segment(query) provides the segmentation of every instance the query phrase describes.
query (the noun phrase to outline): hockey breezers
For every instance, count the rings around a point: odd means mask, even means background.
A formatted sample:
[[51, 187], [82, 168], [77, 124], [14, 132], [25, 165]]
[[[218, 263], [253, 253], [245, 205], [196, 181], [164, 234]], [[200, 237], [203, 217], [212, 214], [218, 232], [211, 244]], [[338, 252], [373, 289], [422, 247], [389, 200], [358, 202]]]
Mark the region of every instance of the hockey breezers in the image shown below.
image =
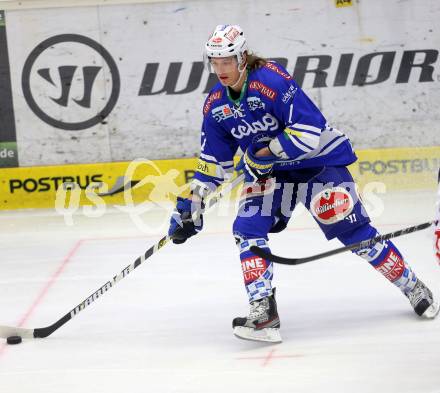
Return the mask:
[[366, 248], [375, 244], [376, 243], [387, 240], [418, 231], [426, 229], [433, 225], [437, 225], [437, 220], [428, 222], [406, 228], [382, 235], [353, 244], [332, 250], [307, 257], [293, 258], [282, 257], [269, 252], [256, 246], [251, 246], [250, 250], [260, 257], [280, 264], [291, 265], [297, 265], [313, 261], [331, 256], [348, 251]]
[[[144, 255], [139, 256], [135, 261], [126, 267], [118, 274], [108, 281], [83, 301], [53, 324], [49, 326], [35, 329], [7, 326], [0, 326], [0, 337], [5, 338], [12, 336], [19, 336], [23, 338], [46, 338], [82, 311], [96, 300], [101, 297], [110, 289], [116, 285], [119, 281], [127, 276], [136, 268], [144, 262], [171, 240], [169, 235], [163, 237], [146, 251]], [[228, 194], [243, 181], [245, 175], [239, 175], [231, 181], [223, 186], [222, 189], [207, 199], [205, 211], [211, 208], [221, 199]]]

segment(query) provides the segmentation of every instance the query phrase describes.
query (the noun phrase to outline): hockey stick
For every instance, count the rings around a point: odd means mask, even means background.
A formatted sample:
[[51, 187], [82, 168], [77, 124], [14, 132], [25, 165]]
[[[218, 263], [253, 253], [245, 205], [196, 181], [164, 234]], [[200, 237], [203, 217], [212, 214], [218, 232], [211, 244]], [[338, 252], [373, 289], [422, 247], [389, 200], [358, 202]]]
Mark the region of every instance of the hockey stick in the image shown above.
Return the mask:
[[289, 258], [278, 256], [256, 246], [251, 246], [250, 250], [260, 257], [280, 264], [291, 265], [297, 265], [313, 261], [331, 256], [348, 251], [358, 249], [362, 249], [370, 246], [378, 242], [384, 241], [393, 238], [408, 234], [428, 228], [432, 225], [436, 225], [437, 221], [431, 221], [425, 223], [392, 232], [353, 244], [332, 250], [307, 257], [297, 258]]
[[[34, 329], [8, 326], [0, 326], [0, 337], [5, 338], [12, 336], [19, 336], [23, 338], [46, 338], [78, 314], [113, 287], [122, 279], [128, 275], [136, 268], [144, 262], [171, 240], [170, 236], [166, 235], [133, 262], [99, 288], [83, 301], [53, 324], [47, 327]], [[243, 181], [245, 175], [239, 175], [227, 184], [219, 191], [207, 200], [205, 211], [209, 209], [213, 206], [221, 199], [230, 192]]]

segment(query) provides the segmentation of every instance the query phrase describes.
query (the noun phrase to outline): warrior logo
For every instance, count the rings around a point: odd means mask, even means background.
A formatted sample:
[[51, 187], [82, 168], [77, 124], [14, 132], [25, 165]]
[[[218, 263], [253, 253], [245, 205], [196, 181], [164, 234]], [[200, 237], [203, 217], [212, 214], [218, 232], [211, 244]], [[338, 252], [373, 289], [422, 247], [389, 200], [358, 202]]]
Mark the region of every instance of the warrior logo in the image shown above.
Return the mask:
[[348, 216], [352, 212], [354, 204], [352, 197], [344, 187], [335, 187], [323, 191], [317, 194], [312, 200], [310, 208], [313, 215], [320, 223], [329, 225], [342, 220]]
[[108, 51], [97, 42], [85, 36], [73, 34], [62, 34], [48, 39], [42, 42], [31, 52], [24, 65], [22, 76], [22, 84], [24, 96], [31, 110], [44, 122], [56, 128], [73, 131], [86, 129], [101, 123], [105, 124], [104, 119], [110, 114], [117, 102], [120, 90], [120, 77], [116, 63]]

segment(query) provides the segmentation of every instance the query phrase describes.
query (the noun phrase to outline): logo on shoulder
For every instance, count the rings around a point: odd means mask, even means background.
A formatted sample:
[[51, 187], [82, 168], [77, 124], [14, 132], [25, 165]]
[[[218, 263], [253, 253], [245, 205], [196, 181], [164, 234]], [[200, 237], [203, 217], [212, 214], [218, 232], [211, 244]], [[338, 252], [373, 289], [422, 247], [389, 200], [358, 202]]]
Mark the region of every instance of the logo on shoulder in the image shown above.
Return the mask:
[[297, 90], [296, 86], [290, 85], [289, 89], [283, 94], [282, 98], [282, 102], [285, 104], [291, 100], [294, 96]]
[[275, 64], [271, 62], [267, 62], [264, 66], [272, 71], [273, 71], [287, 80], [292, 80], [292, 77], [287, 73], [282, 70]]
[[213, 102], [221, 98], [222, 94], [222, 91], [220, 90], [213, 92], [209, 95], [203, 108], [203, 113], [206, 117], [206, 115], [210, 110]]

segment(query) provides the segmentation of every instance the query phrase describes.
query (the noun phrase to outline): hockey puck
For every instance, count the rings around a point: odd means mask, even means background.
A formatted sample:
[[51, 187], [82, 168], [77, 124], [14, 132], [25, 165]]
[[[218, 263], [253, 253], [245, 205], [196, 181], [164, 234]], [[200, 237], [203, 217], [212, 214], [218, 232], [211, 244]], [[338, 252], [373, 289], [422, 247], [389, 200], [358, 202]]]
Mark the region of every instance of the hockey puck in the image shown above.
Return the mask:
[[7, 338], [7, 343], [11, 345], [20, 344], [22, 341], [22, 337], [18, 336], [11, 336]]

